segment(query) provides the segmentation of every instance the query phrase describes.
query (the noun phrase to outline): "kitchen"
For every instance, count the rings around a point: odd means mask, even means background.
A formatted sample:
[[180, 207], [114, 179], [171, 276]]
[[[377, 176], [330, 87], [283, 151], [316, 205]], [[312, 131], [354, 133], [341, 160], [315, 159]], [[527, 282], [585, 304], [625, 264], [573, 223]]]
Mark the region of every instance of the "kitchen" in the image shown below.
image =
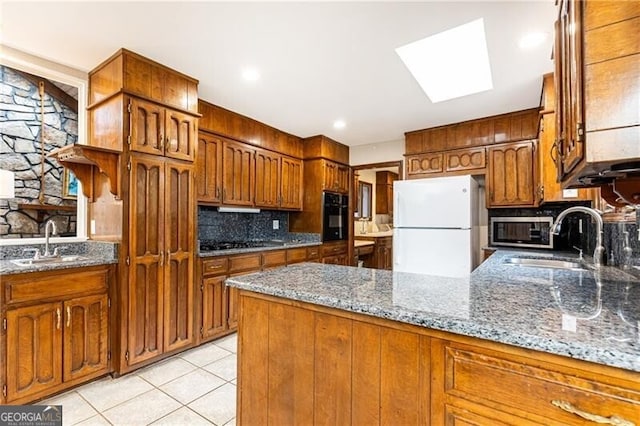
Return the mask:
[[[638, 265], [635, 211], [625, 206], [638, 190], [632, 164], [615, 157], [595, 161], [589, 155], [582, 165], [566, 163], [565, 184], [599, 186], [610, 206], [605, 205], [590, 189], [550, 189], [554, 179], [540, 191], [537, 183], [556, 173], [554, 161], [536, 155], [554, 150], [550, 129], [558, 116], [552, 78], [541, 78], [552, 70], [550, 61], [535, 77], [535, 101], [505, 110], [485, 105], [484, 113], [431, 123], [423, 118], [402, 128], [405, 138], [399, 142], [344, 145], [339, 131], [302, 138], [239, 113], [203, 100], [207, 79], [198, 80], [181, 73], [189, 61], [168, 68], [160, 57], [121, 50], [105, 61], [112, 50], [83, 67], [90, 71], [86, 88], [89, 146], [72, 145], [55, 152], [59, 162], [74, 171], [89, 202], [86, 235], [92, 237], [86, 249], [106, 251], [111, 263], [83, 264], [92, 289], [65, 289], [77, 299], [49, 296], [53, 329], [61, 306], [66, 324], [80, 302], [89, 303], [107, 316], [110, 352], [100, 347], [100, 367], [84, 369], [81, 376], [16, 398], [14, 379], [3, 370], [3, 383], [8, 383], [12, 401], [29, 402], [112, 372], [125, 378], [196, 345], [232, 335], [245, 310], [236, 308], [251, 304], [257, 283], [239, 275], [277, 267], [263, 278], [310, 269], [308, 285], [323, 272], [305, 261], [356, 265], [353, 241], [363, 203], [350, 169], [405, 159], [398, 173], [405, 179], [466, 175], [483, 176], [488, 216], [480, 220], [478, 251], [493, 253], [474, 276], [496, 273], [505, 253], [487, 245], [495, 233], [488, 225], [493, 218], [557, 216], [570, 205], [585, 203], [606, 209], [604, 241], [609, 268]], [[611, 129], [627, 129], [613, 136], [621, 145], [628, 134], [637, 131], [637, 111], [631, 106], [612, 123], [595, 112], [620, 107], [612, 90], [610, 99], [599, 91], [597, 110], [590, 102], [598, 80], [591, 80], [586, 92], [587, 140], [601, 141]], [[2, 313], [9, 317], [9, 329], [3, 333], [3, 346], [8, 350], [15, 335], [10, 315], [35, 303], [21, 298], [19, 289], [29, 285], [30, 278], [20, 280], [29, 269], [3, 277], [4, 285], [11, 285], [15, 299], [3, 299]], [[579, 246], [586, 257], [595, 251], [596, 231], [589, 220], [570, 214], [560, 232], [578, 232], [562, 244]], [[384, 296], [389, 275], [370, 269], [354, 269], [326, 266], [324, 270], [342, 278], [368, 271], [379, 280], [361, 282], [362, 295], [372, 284]], [[269, 246], [245, 248], [225, 247], [215, 253], [196, 249], [195, 240], [222, 242], [260, 242]], [[624, 363], [610, 363], [587, 356], [586, 360], [618, 368], [605, 373], [633, 382], [635, 366]], [[595, 48], [588, 57], [587, 76], [614, 60]], [[480, 408], [452, 399], [446, 406], [459, 420]], [[629, 8], [612, 8], [614, 12], [631, 14], [609, 29], [638, 24], [634, 1]], [[240, 408], [243, 395], [263, 391], [242, 375], [243, 367], [240, 360], [238, 388], [246, 382], [247, 392], [238, 391]], [[155, 122], [163, 124], [158, 142], [144, 132]], [[64, 274], [36, 272], [38, 280], [60, 282]], [[507, 423], [517, 423], [522, 411], [492, 408], [512, 418]], [[154, 92], [153, 75], [162, 76], [166, 90]], [[328, 201], [339, 207], [334, 218], [323, 214]], [[619, 61], [638, 60], [623, 45]], [[624, 249], [632, 246], [630, 265], [623, 264]], [[60, 348], [69, 346], [66, 334], [58, 333]], [[7, 48], [11, 60], [29, 57]], [[323, 194], [339, 194], [336, 203], [323, 199]], [[539, 280], [523, 267], [515, 273]], [[137, 132], [127, 135], [121, 130], [130, 123]], [[617, 343], [623, 357], [631, 343]], [[639, 158], [632, 145], [627, 151], [631, 160]], [[601, 25], [585, 34], [595, 40]], [[336, 240], [323, 233], [331, 228], [336, 232]], [[272, 284], [264, 284], [263, 291], [278, 291]], [[550, 24], [558, 11], [550, 4]], [[630, 94], [638, 85], [627, 78]], [[451, 288], [464, 288], [464, 282], [454, 281]], [[398, 305], [409, 303], [400, 291]], [[260, 333], [260, 328], [246, 328], [244, 333]], [[633, 280], [626, 294], [633, 301]], [[583, 143], [566, 144], [562, 148], [582, 147]], [[113, 300], [110, 320], [106, 300]], [[18, 362], [15, 358], [3, 358], [10, 366]], [[437, 410], [433, 409], [433, 422], [439, 425]], [[539, 354], [556, 365], [562, 361]], [[498, 287], [490, 294], [505, 296]], [[575, 272], [587, 281], [589, 273]], [[534, 422], [545, 422], [539, 417], [528, 417]], [[577, 155], [571, 149], [562, 158]], [[305, 131], [297, 134], [312, 135], [320, 132]], [[538, 126], [540, 111], [545, 126]], [[251, 419], [238, 419], [240, 423], [252, 423]], [[605, 276], [603, 283], [618, 279]], [[424, 407], [414, 413], [428, 414]], [[339, 349], [326, 347], [336, 355]], [[80, 254], [91, 259], [87, 250]]]

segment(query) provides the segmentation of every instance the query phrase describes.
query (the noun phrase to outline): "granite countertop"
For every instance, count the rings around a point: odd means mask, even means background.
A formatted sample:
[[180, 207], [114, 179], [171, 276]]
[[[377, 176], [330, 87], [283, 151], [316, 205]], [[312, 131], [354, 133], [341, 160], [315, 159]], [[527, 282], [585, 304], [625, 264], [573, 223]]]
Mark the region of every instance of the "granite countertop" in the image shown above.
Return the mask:
[[[567, 270], [509, 265], [504, 260], [509, 257], [545, 257], [536, 253], [499, 249], [467, 278], [450, 278], [363, 268], [305, 263], [247, 275], [229, 278], [226, 284], [242, 289], [349, 311], [541, 351], [640, 372], [640, 279], [615, 268], [605, 266], [596, 271]], [[553, 253], [546, 257], [560, 257]]]
[[375, 245], [375, 243], [374, 241], [366, 240], [360, 240], [356, 239], [355, 241], [354, 239], [354, 247], [356, 248], [364, 246]]
[[319, 241], [309, 242], [288, 242], [272, 242], [265, 246], [260, 247], [242, 248], [223, 250], [199, 251], [199, 257], [207, 257], [224, 256], [256, 252], [260, 252], [274, 250], [294, 248], [316, 246], [323, 244]]
[[117, 248], [117, 243], [110, 243], [87, 241], [89, 242], [62, 244], [52, 244], [51, 252], [56, 247], [60, 247], [61, 257], [70, 256], [78, 257], [77, 259], [52, 263], [38, 263], [24, 266], [15, 264], [10, 260], [17, 259], [24, 259], [29, 258], [32, 254], [24, 255], [23, 248], [39, 247], [42, 245], [32, 244], [21, 246], [6, 246], [1, 248], [0, 253], [2, 257], [0, 261], [0, 275], [36, 272], [84, 267], [100, 265], [113, 264], [118, 263]]

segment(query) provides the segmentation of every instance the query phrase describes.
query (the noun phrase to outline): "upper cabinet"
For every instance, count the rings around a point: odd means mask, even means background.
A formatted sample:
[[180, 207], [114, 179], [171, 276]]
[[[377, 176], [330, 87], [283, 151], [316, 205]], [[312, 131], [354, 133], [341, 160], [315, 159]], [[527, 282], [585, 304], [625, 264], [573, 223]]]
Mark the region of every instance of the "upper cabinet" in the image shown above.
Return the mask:
[[255, 207], [276, 210], [302, 210], [303, 178], [303, 163], [299, 158], [303, 152], [300, 139], [249, 118], [200, 100], [199, 106], [202, 116], [199, 121], [200, 132], [196, 164], [197, 174], [198, 202], [204, 204]]
[[128, 107], [131, 126], [129, 142], [132, 151], [142, 152], [156, 155], [160, 155], [182, 160], [193, 161], [195, 157], [197, 126], [197, 119], [193, 116], [165, 108], [159, 105], [136, 98], [130, 98]]
[[527, 142], [511, 143], [488, 147], [489, 162], [486, 186], [488, 208], [503, 207], [535, 207], [538, 203], [539, 190], [536, 181], [537, 166], [536, 147], [536, 141], [525, 141]]
[[349, 166], [326, 160], [322, 160], [323, 180], [323, 190], [346, 194], [349, 194]]
[[398, 175], [395, 173], [387, 171], [378, 171], [376, 174], [376, 214], [393, 214], [393, 182], [398, 180]]
[[556, 122], [557, 170], [564, 186], [596, 186], [611, 182], [614, 178], [623, 179], [639, 171], [640, 149], [640, 65], [640, 3], [636, 1], [627, 2], [587, 0], [583, 1], [563, 0], [559, 2], [559, 12], [556, 24], [555, 60]]
[[496, 144], [536, 139], [538, 135], [539, 110], [536, 108], [428, 129], [414, 131], [405, 133], [406, 167], [406, 174], [408, 179], [432, 177], [445, 175], [466, 174], [480, 175], [487, 173], [487, 162], [486, 147]]

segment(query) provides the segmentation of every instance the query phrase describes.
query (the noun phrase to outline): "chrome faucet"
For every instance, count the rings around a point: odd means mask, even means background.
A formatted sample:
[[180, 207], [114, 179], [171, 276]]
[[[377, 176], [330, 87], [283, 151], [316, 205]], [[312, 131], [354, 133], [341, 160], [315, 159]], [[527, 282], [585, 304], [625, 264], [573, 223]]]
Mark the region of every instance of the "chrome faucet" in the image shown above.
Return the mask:
[[564, 218], [569, 214], [575, 212], [582, 212], [590, 215], [595, 219], [596, 225], [596, 246], [593, 255], [593, 262], [596, 267], [600, 267], [603, 264], [604, 248], [602, 244], [603, 238], [603, 221], [599, 211], [591, 208], [580, 206], [573, 206], [561, 212], [552, 226], [550, 230], [552, 234], [556, 235], [560, 234], [561, 224]]
[[52, 233], [53, 235], [57, 234], [57, 229], [56, 224], [52, 220], [48, 220], [45, 225], [45, 251], [42, 257], [52, 257], [57, 255], [57, 250], [52, 254], [49, 249], [49, 243], [50, 233], [49, 229], [52, 228]]

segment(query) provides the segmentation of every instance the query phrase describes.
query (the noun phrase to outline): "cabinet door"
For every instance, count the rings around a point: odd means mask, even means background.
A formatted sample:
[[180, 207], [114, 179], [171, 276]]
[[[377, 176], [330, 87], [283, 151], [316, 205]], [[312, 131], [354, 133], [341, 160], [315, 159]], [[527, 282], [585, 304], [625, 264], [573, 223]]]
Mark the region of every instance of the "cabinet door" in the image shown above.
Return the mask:
[[164, 230], [164, 196], [165, 192], [164, 175], [164, 158], [140, 158], [132, 156], [131, 163], [130, 188], [129, 233], [130, 237], [129, 250], [130, 261], [127, 294], [128, 346], [129, 356], [128, 363], [131, 365], [159, 355], [163, 352], [162, 336], [163, 300]]
[[204, 278], [202, 284], [202, 340], [208, 340], [226, 332], [228, 326], [227, 321], [228, 310], [225, 289], [225, 280], [227, 277], [223, 275], [209, 278]]
[[443, 153], [434, 153], [432, 154], [421, 154], [407, 157], [406, 161], [407, 163], [407, 178], [410, 179], [425, 177], [425, 175], [436, 173], [441, 173], [443, 170]]
[[198, 140], [198, 150], [196, 162], [196, 175], [197, 197], [198, 202], [215, 203], [220, 203], [222, 199], [222, 141], [218, 138], [201, 133], [200, 132]]
[[328, 190], [336, 191], [338, 188], [338, 165], [339, 164], [327, 161], [323, 161], [324, 177], [324, 182], [323, 189]]
[[255, 157], [255, 167], [256, 171], [255, 180], [255, 207], [276, 208], [280, 206], [280, 155], [269, 151], [261, 150], [257, 150]]
[[36, 394], [58, 384], [62, 383], [62, 315], [60, 303], [48, 303], [24, 308], [7, 310], [7, 338], [6, 342], [7, 360], [7, 402]]
[[484, 169], [486, 164], [485, 150], [484, 146], [479, 148], [475, 148], [445, 152], [444, 156], [445, 160], [445, 172], [455, 172], [460, 171]]
[[64, 303], [64, 360], [63, 379], [68, 381], [92, 374], [107, 371], [108, 365], [108, 323], [109, 317], [108, 298], [106, 294], [102, 294], [72, 299]]
[[283, 156], [281, 160], [281, 188], [280, 186], [281, 201], [280, 208], [302, 210], [303, 167], [303, 162], [300, 160]]
[[489, 152], [487, 192], [487, 207], [526, 206], [532, 206], [536, 205], [535, 191], [536, 187], [535, 180], [535, 172], [536, 162], [534, 142], [513, 143], [489, 147]]
[[349, 192], [350, 181], [349, 177], [350, 173], [350, 167], [343, 165], [338, 165], [337, 172], [337, 191], [343, 193], [348, 194]]
[[254, 201], [255, 169], [254, 156], [255, 150], [246, 145], [229, 141], [224, 141], [223, 146], [223, 204], [239, 205], [244, 206], [254, 206]]
[[130, 149], [133, 151], [147, 153], [157, 155], [164, 155], [164, 142], [165, 138], [164, 131], [164, 108], [156, 104], [135, 98], [131, 98], [130, 103]]
[[197, 118], [174, 110], [167, 109], [165, 115], [166, 119], [165, 130], [165, 156], [172, 158], [190, 161], [194, 161], [195, 155], [197, 128]]
[[193, 341], [193, 308], [194, 292], [193, 288], [194, 230], [195, 217], [194, 210], [194, 189], [193, 166], [167, 160], [165, 172], [166, 179], [164, 233], [165, 258], [163, 287], [164, 301], [164, 351], [169, 351], [190, 345]]
[[227, 320], [227, 325], [229, 330], [236, 330], [238, 326], [238, 305], [239, 289], [232, 287], [225, 287], [228, 313]]
[[560, 3], [559, 19], [556, 23], [556, 43], [555, 47], [556, 75], [557, 124], [558, 146], [560, 157], [558, 161], [561, 177], [567, 176], [584, 157], [584, 122], [583, 99], [583, 5], [582, 1], [567, 0]]

